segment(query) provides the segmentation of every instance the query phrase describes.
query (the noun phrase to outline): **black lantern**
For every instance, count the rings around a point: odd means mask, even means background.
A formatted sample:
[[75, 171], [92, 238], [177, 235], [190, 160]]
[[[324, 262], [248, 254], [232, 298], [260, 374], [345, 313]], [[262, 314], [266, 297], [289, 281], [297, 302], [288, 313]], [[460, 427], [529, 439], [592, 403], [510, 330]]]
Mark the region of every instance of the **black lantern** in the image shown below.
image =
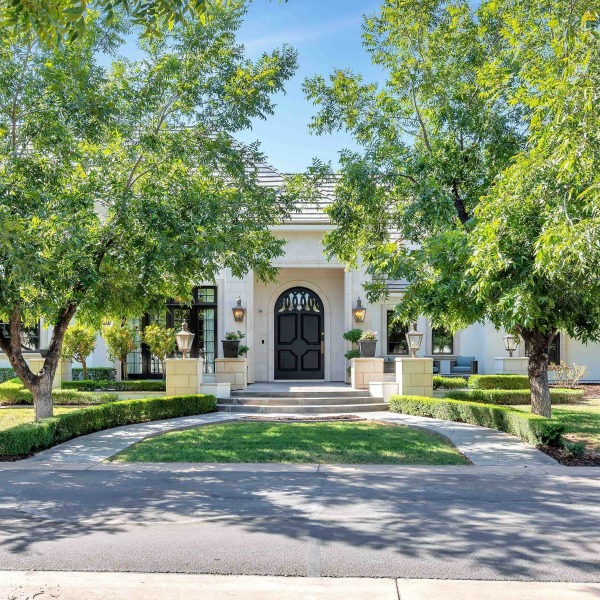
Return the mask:
[[241, 297], [237, 297], [237, 304], [232, 309], [233, 314], [235, 322], [243, 322], [246, 311], [246, 309], [242, 307], [241, 302]]
[[356, 323], [363, 323], [365, 320], [366, 312], [366, 308], [362, 306], [362, 303], [360, 297], [357, 300], [357, 306], [353, 309], [353, 313], [354, 319]]

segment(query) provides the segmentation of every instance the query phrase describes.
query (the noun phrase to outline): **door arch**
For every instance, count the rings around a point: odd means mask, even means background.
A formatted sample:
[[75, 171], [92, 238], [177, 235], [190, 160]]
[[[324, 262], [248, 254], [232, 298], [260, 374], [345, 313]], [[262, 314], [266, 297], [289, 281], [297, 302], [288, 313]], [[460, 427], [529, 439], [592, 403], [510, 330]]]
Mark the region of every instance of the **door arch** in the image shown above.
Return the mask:
[[324, 379], [324, 341], [325, 313], [322, 299], [313, 291], [304, 287], [293, 287], [282, 293], [277, 299], [274, 309], [274, 379], [279, 380], [308, 379]]

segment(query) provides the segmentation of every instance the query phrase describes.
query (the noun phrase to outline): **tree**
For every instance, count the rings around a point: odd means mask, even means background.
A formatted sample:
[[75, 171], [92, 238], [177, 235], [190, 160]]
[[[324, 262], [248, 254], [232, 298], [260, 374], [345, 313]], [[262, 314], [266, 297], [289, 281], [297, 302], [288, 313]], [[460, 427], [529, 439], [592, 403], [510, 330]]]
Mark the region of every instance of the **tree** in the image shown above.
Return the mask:
[[96, 331], [89, 327], [76, 323], [66, 330], [63, 343], [61, 357], [67, 359], [74, 359], [82, 365], [83, 373], [83, 379], [87, 380], [87, 357], [95, 350], [96, 344]]
[[[33, 394], [36, 419], [52, 415], [51, 385], [67, 327], [77, 313], [79, 322], [98, 327], [104, 315], [132, 318], [163, 305], [168, 297], [188, 297], [199, 280], [211, 280], [224, 267], [240, 278], [251, 268], [259, 278], [268, 279], [276, 273], [271, 260], [282, 253], [283, 242], [272, 235], [269, 228], [288, 216], [293, 201], [257, 184], [258, 165], [264, 160], [257, 147], [237, 144], [230, 135], [273, 113], [271, 98], [296, 69], [296, 52], [286, 47], [249, 62], [233, 36], [245, 12], [241, 0], [215, 14], [208, 27], [199, 23], [181, 24], [142, 43], [144, 59], [134, 62], [118, 57], [119, 37], [128, 23], [90, 23], [80, 43], [46, 48], [23, 36], [18, 43], [0, 48], [0, 294], [0, 320], [10, 323], [10, 336], [0, 334], [0, 345], [23, 383]], [[42, 376], [32, 373], [23, 358], [19, 342], [21, 327], [42, 320], [53, 329]], [[100, 53], [114, 57], [108, 66], [98, 63]]]
[[[336, 201], [328, 211], [337, 228], [326, 237], [327, 252], [356, 267], [360, 256], [374, 280], [367, 288], [372, 299], [386, 294], [386, 279], [406, 279], [410, 284], [397, 310], [399, 318], [412, 321], [420, 313], [430, 317], [434, 327], [442, 326], [454, 331], [489, 318], [496, 327], [520, 333], [531, 347], [530, 376], [533, 412], [551, 416], [546, 364], [549, 345], [559, 328], [582, 340], [596, 339], [598, 327], [597, 284], [598, 252], [582, 255], [582, 246], [597, 239], [598, 197], [597, 132], [597, 105], [597, 42], [597, 30], [590, 26], [584, 3], [484, 1], [475, 13], [464, 1], [415, 0], [387, 0], [378, 15], [366, 19], [364, 42], [374, 62], [388, 73], [382, 89], [347, 71], [337, 71], [328, 82], [318, 76], [305, 83], [306, 94], [321, 108], [311, 124], [317, 134], [341, 128], [351, 132], [364, 152], [343, 151]], [[586, 163], [583, 177], [573, 166], [579, 159]], [[568, 214], [574, 214], [576, 227], [568, 226]], [[577, 147], [587, 148], [585, 158], [578, 156]], [[565, 180], [578, 180], [577, 186], [564, 186]], [[564, 240], [571, 245], [565, 262]], [[576, 90], [573, 81], [584, 85]]]
[[127, 358], [129, 353], [135, 350], [135, 332], [128, 324], [125, 318], [119, 323], [113, 323], [103, 326], [102, 331], [102, 336], [105, 341], [110, 359], [114, 361], [119, 361], [121, 365], [121, 375], [124, 380], [128, 380], [128, 371]]
[[175, 330], [170, 328], [165, 329], [155, 325], [147, 325], [143, 331], [142, 340], [148, 347], [151, 354], [157, 357], [160, 361], [162, 366], [163, 377], [164, 379], [166, 371], [165, 362], [166, 357], [174, 352], [176, 348]]

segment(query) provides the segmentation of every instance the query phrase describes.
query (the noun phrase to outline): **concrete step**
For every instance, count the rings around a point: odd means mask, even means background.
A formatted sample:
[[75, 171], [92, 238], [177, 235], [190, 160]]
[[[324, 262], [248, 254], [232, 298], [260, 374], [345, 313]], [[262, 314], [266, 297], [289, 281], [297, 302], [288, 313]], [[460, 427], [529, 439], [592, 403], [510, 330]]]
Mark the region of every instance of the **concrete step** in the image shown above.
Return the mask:
[[381, 402], [373, 404], [323, 405], [299, 406], [280, 405], [280, 404], [256, 405], [247, 405], [217, 404], [217, 410], [222, 412], [268, 414], [273, 413], [296, 414], [329, 414], [333, 413], [350, 414], [365, 412], [384, 411], [390, 410], [386, 403]]
[[258, 397], [233, 397], [233, 393], [231, 398], [219, 400], [222, 405], [239, 405], [250, 406], [254, 405], [258, 406], [265, 405], [274, 404], [282, 406], [298, 406], [331, 405], [375, 404], [383, 402], [382, 398], [368, 396], [354, 397], [312, 397], [292, 398], [284, 397], [280, 398]]
[[348, 390], [332, 391], [300, 391], [294, 392], [284, 391], [280, 392], [272, 391], [254, 391], [250, 389], [239, 391], [231, 391], [231, 397], [260, 398], [361, 398], [369, 395], [368, 391], [354, 390], [348, 387]]

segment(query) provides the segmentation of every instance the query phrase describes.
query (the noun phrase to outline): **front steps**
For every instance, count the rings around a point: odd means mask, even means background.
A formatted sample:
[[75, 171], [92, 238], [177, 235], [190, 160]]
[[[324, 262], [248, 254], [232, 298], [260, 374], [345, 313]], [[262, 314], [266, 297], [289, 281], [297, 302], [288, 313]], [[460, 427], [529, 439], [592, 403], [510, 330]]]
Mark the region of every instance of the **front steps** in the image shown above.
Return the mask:
[[315, 391], [305, 392], [296, 391], [290, 392], [275, 391], [271, 392], [249, 390], [232, 392], [230, 398], [218, 400], [217, 410], [224, 412], [266, 414], [272, 413], [295, 414], [351, 414], [363, 412], [388, 411], [388, 405], [380, 398], [369, 396], [368, 392], [355, 390], [320, 392]]

